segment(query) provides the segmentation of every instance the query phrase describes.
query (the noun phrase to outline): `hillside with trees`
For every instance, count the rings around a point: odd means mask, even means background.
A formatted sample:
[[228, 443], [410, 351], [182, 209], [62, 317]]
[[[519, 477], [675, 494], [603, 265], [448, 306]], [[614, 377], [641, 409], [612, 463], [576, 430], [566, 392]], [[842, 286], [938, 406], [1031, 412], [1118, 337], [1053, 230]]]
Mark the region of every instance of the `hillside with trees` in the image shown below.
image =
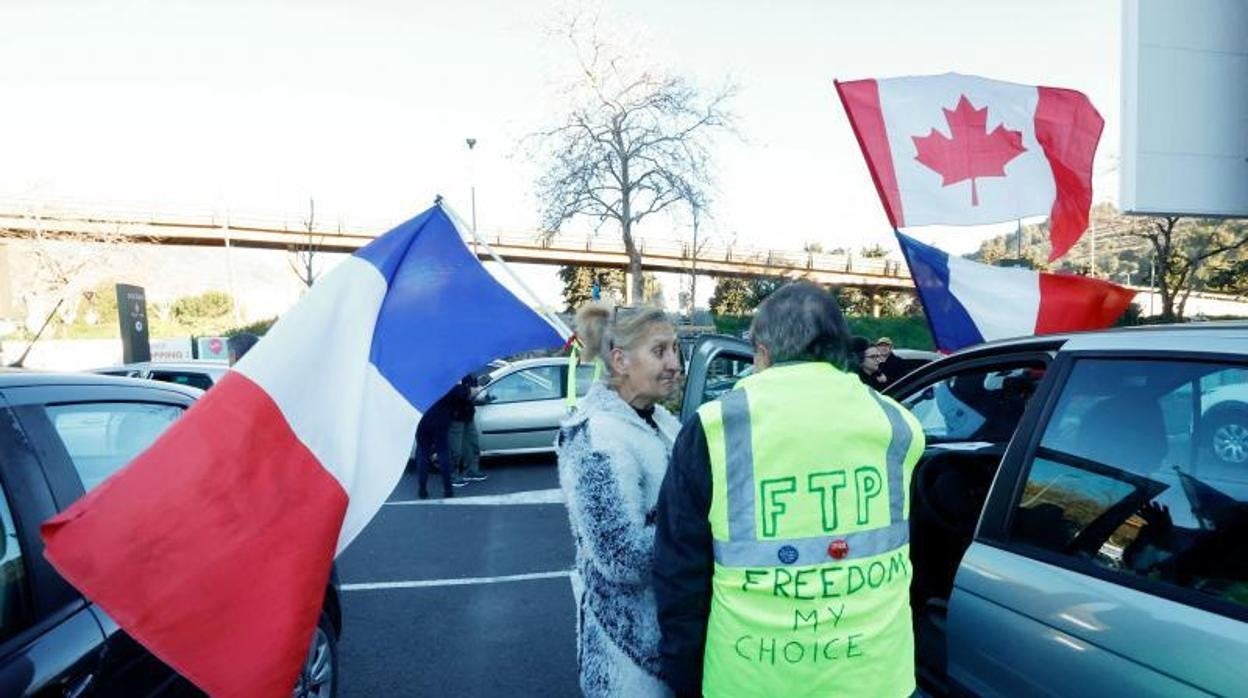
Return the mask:
[[1248, 293], [1248, 221], [1237, 219], [1212, 219], [1123, 215], [1107, 202], [1094, 207], [1091, 227], [1068, 254], [1050, 264], [1047, 260], [1050, 249], [1047, 223], [1023, 226], [1021, 244], [1017, 233], [1012, 233], [987, 240], [968, 258], [990, 264], [1001, 264], [1018, 260], [1025, 265], [1038, 270], [1084, 274], [1128, 285], [1156, 287], [1161, 303], [1162, 319], [1176, 320], [1184, 318], [1187, 299], [1192, 292], [1203, 291], [1241, 295]]

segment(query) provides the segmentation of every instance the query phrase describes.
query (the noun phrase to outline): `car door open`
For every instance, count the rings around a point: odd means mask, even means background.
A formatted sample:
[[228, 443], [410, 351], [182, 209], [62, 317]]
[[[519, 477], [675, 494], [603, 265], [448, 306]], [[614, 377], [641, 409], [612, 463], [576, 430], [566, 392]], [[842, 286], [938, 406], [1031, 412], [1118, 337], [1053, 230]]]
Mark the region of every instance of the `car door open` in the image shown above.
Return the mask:
[[682, 422], [688, 420], [701, 405], [717, 398], [735, 387], [736, 382], [753, 372], [753, 353], [751, 345], [744, 340], [723, 335], [712, 335], [701, 338], [694, 346], [689, 363], [681, 414]]

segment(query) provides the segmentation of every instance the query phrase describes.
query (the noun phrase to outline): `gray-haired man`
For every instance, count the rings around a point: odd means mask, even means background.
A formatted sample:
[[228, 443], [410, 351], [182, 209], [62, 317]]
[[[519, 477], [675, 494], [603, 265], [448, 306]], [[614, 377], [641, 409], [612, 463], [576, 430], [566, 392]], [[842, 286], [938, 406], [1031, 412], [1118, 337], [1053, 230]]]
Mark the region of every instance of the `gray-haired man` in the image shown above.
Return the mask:
[[848, 371], [849, 330], [833, 297], [821, 288], [800, 282], [778, 290], [759, 307], [751, 328], [756, 371], [715, 402], [703, 404], [677, 437], [656, 512], [654, 580], [660, 628], [663, 675], [678, 695], [745, 696], [909, 695], [915, 690], [913, 638], [909, 606], [908, 481], [925, 443], [917, 421], [895, 402], [872, 391]]

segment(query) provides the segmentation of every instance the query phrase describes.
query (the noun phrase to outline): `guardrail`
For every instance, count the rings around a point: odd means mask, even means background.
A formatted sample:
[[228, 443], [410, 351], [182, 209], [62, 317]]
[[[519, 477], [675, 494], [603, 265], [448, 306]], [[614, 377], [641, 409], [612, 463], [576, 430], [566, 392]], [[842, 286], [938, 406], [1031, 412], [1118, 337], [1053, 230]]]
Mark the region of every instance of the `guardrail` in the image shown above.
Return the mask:
[[[392, 224], [354, 222], [350, 226], [339, 220], [330, 225], [315, 222], [309, 232], [305, 214], [285, 214], [223, 213], [212, 209], [188, 207], [174, 211], [145, 207], [120, 207], [114, 204], [99, 205], [77, 202], [24, 199], [0, 199], [0, 217], [55, 221], [76, 221], [93, 223], [210, 229], [265, 232], [311, 235], [323, 239], [373, 237], [386, 231]], [[779, 271], [799, 270], [887, 277], [908, 277], [900, 261], [847, 254], [834, 254], [733, 245], [700, 245], [696, 258], [697, 263], [739, 264], [745, 266], [775, 268]], [[497, 231], [478, 233], [482, 239], [494, 246], [586, 253], [625, 254], [623, 240], [616, 238], [563, 233], [547, 234], [539, 232], [519, 233]], [[684, 240], [651, 237], [637, 241], [642, 256], [693, 261], [693, 246]]]

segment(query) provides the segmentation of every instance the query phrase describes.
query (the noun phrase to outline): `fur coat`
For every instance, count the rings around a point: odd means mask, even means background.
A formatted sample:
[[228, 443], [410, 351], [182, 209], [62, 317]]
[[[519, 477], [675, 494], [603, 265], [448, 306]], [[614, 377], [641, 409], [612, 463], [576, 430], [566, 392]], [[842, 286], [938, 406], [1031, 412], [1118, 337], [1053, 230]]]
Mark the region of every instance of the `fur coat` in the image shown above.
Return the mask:
[[597, 382], [561, 426], [557, 444], [559, 478], [566, 500], [576, 548], [576, 566], [584, 585], [578, 607], [578, 660], [581, 689], [586, 696], [622, 696], [641, 698], [672, 695], [659, 676], [659, 632], [655, 599], [651, 580], [655, 531], [655, 506], [680, 423], [661, 406], [656, 406], [653, 419], [660, 428], [657, 432], [610, 388]]

